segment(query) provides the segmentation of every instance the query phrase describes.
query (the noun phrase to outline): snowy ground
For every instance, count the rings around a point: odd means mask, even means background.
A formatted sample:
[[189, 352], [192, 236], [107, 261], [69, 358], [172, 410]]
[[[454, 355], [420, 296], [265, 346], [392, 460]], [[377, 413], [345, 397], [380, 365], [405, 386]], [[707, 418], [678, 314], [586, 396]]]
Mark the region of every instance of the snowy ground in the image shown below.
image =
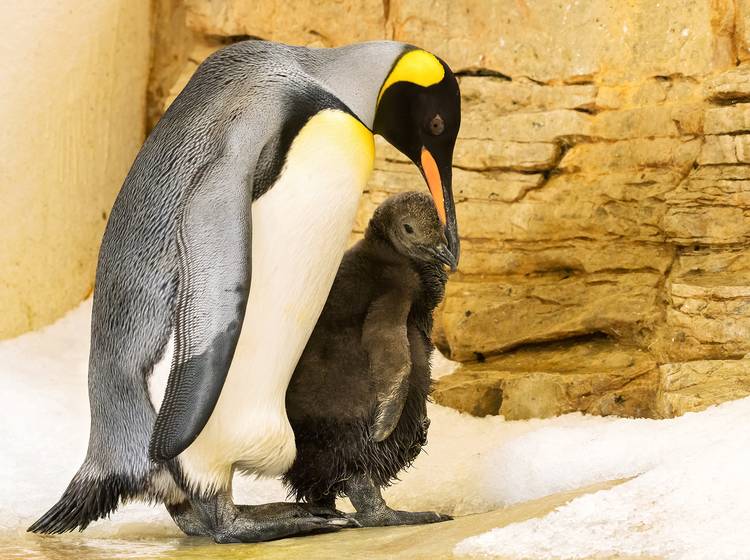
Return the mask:
[[609, 490], [582, 496], [544, 517], [510, 525], [464, 541], [456, 547], [455, 553], [471, 555], [504, 555], [515, 558], [582, 558], [607, 556], [616, 553], [635, 556], [644, 555], [689, 560], [750, 558], [750, 399], [744, 399], [668, 421], [617, 420], [577, 423], [567, 426], [550, 425], [497, 449], [496, 453], [503, 453], [502, 467], [514, 469], [514, 461], [529, 464], [529, 457], [538, 457], [526, 480], [517, 471], [511, 475], [521, 491], [513, 500], [529, 497], [529, 490], [542, 475], [540, 469], [558, 469], [569, 486], [595, 478], [641, 475]]
[[[635, 478], [609, 490], [583, 496], [544, 517], [510, 525], [463, 541], [455, 548], [458, 555], [502, 555], [511, 558], [581, 558], [616, 555], [650, 555], [676, 559], [707, 558], [726, 559], [750, 557], [750, 398], [667, 421], [633, 420], [569, 415], [555, 419], [507, 422], [497, 417], [473, 418], [439, 406], [429, 407], [432, 420], [429, 446], [415, 464], [385, 496], [393, 507], [416, 509], [436, 509], [458, 515], [489, 510], [601, 481], [629, 477]], [[86, 375], [90, 305], [89, 301], [56, 324], [44, 330], [0, 343], [0, 406], [4, 412], [0, 428], [0, 537], [18, 535], [57, 498], [85, 455], [88, 427]], [[99, 537], [179, 535], [163, 508], [131, 503], [109, 519], [94, 524], [85, 534]], [[286, 494], [276, 481], [236, 480], [236, 501], [247, 503], [283, 500]]]

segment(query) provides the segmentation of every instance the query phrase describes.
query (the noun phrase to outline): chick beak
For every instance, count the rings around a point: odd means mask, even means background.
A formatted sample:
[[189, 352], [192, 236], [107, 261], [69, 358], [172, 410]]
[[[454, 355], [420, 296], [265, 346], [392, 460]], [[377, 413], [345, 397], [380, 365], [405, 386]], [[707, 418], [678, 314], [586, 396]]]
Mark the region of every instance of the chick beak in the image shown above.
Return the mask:
[[433, 254], [437, 261], [444, 264], [450, 268], [451, 272], [455, 272], [457, 269], [457, 263], [456, 259], [454, 255], [445, 243], [440, 243], [434, 251]]

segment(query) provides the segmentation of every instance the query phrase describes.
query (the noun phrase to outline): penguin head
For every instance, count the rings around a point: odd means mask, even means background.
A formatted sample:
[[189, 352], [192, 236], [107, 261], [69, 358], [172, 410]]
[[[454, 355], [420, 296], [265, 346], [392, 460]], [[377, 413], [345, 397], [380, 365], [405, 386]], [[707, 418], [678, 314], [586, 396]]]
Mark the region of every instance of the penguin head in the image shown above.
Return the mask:
[[379, 134], [416, 164], [426, 181], [440, 221], [444, 227], [449, 249], [456, 264], [459, 260], [460, 248], [452, 189], [452, 160], [454, 147], [460, 125], [460, 93], [457, 80], [447, 64], [437, 57], [423, 50], [412, 48], [400, 56], [380, 89], [372, 132]]
[[381, 238], [385, 238], [398, 253], [411, 260], [428, 263], [441, 263], [447, 265], [454, 272], [456, 268], [456, 260], [449, 248], [443, 225], [430, 196], [421, 192], [406, 192], [389, 197], [376, 210], [370, 222], [369, 229], [378, 231]]

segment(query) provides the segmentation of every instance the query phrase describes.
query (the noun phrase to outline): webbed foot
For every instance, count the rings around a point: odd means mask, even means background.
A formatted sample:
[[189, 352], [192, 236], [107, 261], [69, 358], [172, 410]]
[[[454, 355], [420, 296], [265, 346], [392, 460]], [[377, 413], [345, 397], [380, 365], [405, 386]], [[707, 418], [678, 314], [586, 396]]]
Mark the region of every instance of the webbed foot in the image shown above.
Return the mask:
[[452, 520], [451, 516], [430, 511], [418, 512], [414, 512], [394, 510], [386, 506], [375, 510], [367, 510], [350, 515], [354, 519], [363, 527], [428, 524]]
[[452, 520], [451, 516], [429, 511], [425, 512], [413, 512], [393, 510], [387, 506], [383, 498], [379, 487], [367, 476], [361, 475], [352, 477], [346, 481], [345, 492], [358, 512], [349, 516], [356, 520], [359, 525], [365, 527], [425, 524]]
[[288, 537], [338, 531], [343, 528], [359, 526], [356, 521], [339, 515], [325, 517], [305, 508], [305, 504], [285, 503], [276, 503], [253, 506], [244, 505], [236, 506], [226, 492], [207, 498], [191, 500], [189, 504], [185, 503], [167, 508], [177, 524], [187, 535], [211, 536], [217, 543], [244, 543], [274, 540]]
[[185, 501], [177, 504], [165, 504], [168, 511], [173, 520], [180, 529], [188, 536], [211, 536], [208, 528], [203, 522], [192, 507], [189, 501]]
[[[251, 506], [244, 506], [240, 514], [229, 523], [217, 528], [211, 535], [218, 544], [261, 542], [289, 537], [334, 532], [344, 528], [357, 526], [355, 522], [346, 518], [327, 518], [314, 516], [308, 513], [304, 515], [283, 514], [279, 517], [269, 517], [266, 510], [257, 511]], [[255, 506], [261, 509], [265, 506]]]
[[309, 503], [299, 502], [294, 505], [296, 505], [314, 516], [328, 518], [344, 518], [349, 519], [349, 517], [343, 512], [331, 506], [314, 503]]

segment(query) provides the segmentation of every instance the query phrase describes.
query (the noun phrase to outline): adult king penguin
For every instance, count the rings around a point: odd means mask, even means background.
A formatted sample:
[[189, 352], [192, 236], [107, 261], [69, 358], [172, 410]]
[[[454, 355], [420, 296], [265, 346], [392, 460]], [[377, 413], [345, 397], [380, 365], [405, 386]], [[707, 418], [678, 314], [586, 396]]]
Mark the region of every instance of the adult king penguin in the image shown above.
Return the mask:
[[396, 42], [373, 42], [332, 49], [311, 49], [251, 40], [226, 47], [205, 60], [144, 143], [113, 206], [100, 251], [94, 296], [89, 371], [91, 430], [86, 459], [57, 503], [28, 530], [52, 534], [81, 528], [113, 511], [122, 500], [141, 499], [163, 502], [184, 532], [211, 536], [218, 542], [250, 542], [337, 528], [346, 521], [320, 517], [293, 504], [235, 506], [230, 495], [233, 470], [274, 476], [285, 472], [295, 459], [295, 439], [285, 411], [285, 393], [291, 376], [325, 302], [344, 251], [359, 200], [374, 162], [374, 134], [380, 134], [415, 163], [423, 175], [443, 223], [451, 252], [458, 260], [459, 246], [451, 182], [452, 153], [460, 122], [460, 96], [456, 79], [445, 62], [424, 50]]

